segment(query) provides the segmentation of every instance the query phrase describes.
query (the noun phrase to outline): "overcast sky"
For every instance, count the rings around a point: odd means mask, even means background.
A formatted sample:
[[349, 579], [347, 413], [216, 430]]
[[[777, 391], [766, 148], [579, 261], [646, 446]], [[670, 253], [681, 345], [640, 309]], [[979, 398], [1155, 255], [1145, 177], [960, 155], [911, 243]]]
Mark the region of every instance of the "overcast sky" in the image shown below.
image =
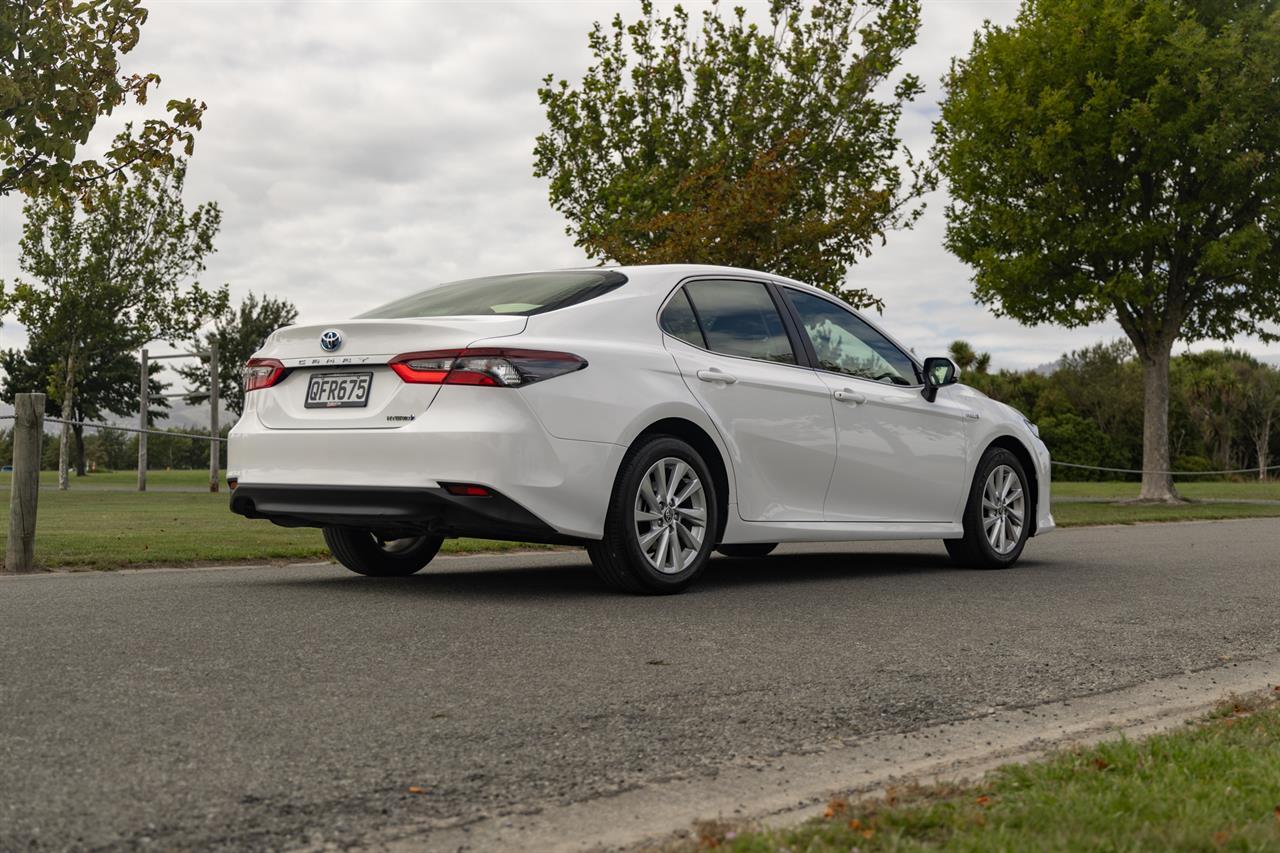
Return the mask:
[[[304, 321], [327, 322], [434, 283], [474, 275], [581, 264], [584, 259], [547, 203], [546, 184], [532, 176], [532, 141], [545, 122], [535, 90], [547, 72], [576, 81], [589, 62], [585, 36], [593, 20], [638, 15], [638, 1], [601, 2], [245, 2], [241, 0], [152, 0], [139, 47], [126, 57], [126, 71], [156, 71], [164, 80], [152, 103], [192, 95], [209, 103], [187, 181], [188, 204], [215, 199], [223, 209], [223, 228], [202, 282], [212, 285], [228, 282], [235, 301], [251, 290], [291, 299]], [[850, 272], [849, 279], [885, 299], [884, 323], [922, 356], [944, 352], [947, 342], [961, 337], [993, 353], [996, 367], [1030, 367], [1052, 361], [1063, 351], [1123, 335], [1113, 323], [1083, 329], [1029, 328], [997, 318], [970, 298], [970, 271], [942, 248], [944, 190], [928, 198], [928, 212], [912, 231], [890, 233], [887, 244]], [[1008, 0], [926, 0], [920, 41], [903, 66], [921, 76], [928, 91], [910, 107], [901, 128], [906, 143], [917, 155], [928, 150], [941, 77], [951, 57], [966, 52], [983, 18], [1004, 24], [1015, 16], [1018, 3]], [[16, 275], [20, 204], [12, 197], [0, 201], [0, 279]], [[26, 334], [10, 317], [0, 331], [0, 347], [22, 346]], [[102, 120], [98, 135], [108, 139], [131, 111]], [[1260, 354], [1279, 350], [1241, 339], [1235, 344]], [[765, 4], [745, 2], [757, 15]]]

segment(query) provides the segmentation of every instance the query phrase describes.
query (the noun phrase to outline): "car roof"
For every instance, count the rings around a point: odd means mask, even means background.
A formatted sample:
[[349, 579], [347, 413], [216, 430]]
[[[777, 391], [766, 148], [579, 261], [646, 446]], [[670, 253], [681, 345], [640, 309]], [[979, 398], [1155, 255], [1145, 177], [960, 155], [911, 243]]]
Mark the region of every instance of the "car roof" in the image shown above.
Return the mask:
[[645, 287], [651, 285], [655, 288], [662, 287], [668, 288], [678, 280], [694, 276], [714, 276], [763, 278], [809, 290], [820, 291], [811, 285], [781, 275], [740, 267], [703, 264], [654, 264], [650, 265], [620, 265], [575, 267], [571, 270], [591, 271], [610, 270], [625, 274], [630, 282]]

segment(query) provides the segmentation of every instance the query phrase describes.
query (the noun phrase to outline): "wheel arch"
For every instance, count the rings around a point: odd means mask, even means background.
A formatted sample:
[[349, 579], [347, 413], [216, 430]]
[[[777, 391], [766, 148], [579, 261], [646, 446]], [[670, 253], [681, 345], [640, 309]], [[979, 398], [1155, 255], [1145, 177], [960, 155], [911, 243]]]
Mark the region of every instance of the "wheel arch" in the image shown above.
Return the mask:
[[1029, 448], [1013, 435], [1007, 434], [1002, 434], [991, 439], [984, 448], [978, 459], [982, 458], [991, 448], [999, 448], [1007, 450], [1015, 456], [1021, 464], [1025, 473], [1029, 479], [1029, 504], [1030, 528], [1029, 535], [1034, 536], [1037, 531], [1038, 523], [1039, 480], [1034, 458]]
[[666, 417], [652, 423], [639, 432], [631, 442], [630, 447], [651, 436], [666, 435], [684, 440], [699, 452], [710, 469], [717, 498], [717, 514], [714, 541], [719, 542], [723, 535], [728, 518], [728, 507], [731, 500], [731, 491], [728, 466], [718, 445], [708, 432], [698, 424], [681, 417]]

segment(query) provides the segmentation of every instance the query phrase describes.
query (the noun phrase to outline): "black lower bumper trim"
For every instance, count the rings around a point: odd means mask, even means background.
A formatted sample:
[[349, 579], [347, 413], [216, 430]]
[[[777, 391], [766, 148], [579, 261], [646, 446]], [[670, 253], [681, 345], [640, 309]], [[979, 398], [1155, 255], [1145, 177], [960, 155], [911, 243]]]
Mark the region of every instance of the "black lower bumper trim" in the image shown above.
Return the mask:
[[446, 537], [472, 537], [554, 544], [584, 544], [586, 540], [559, 533], [531, 512], [504, 495], [494, 493], [485, 497], [460, 497], [437, 488], [400, 488], [250, 484], [240, 483], [232, 493], [230, 501], [231, 510], [248, 518], [265, 519], [284, 527], [343, 527], [372, 530], [391, 535], [438, 535]]

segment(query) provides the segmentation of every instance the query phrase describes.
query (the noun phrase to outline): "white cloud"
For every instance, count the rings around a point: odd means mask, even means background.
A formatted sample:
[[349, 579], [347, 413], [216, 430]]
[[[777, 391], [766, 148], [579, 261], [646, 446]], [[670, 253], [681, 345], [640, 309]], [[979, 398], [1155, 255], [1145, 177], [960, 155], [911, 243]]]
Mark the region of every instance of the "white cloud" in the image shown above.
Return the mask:
[[[223, 230], [203, 282], [229, 282], [236, 300], [249, 290], [287, 297], [299, 305], [303, 322], [343, 316], [432, 282], [473, 275], [579, 263], [584, 260], [547, 204], [545, 183], [532, 177], [532, 144], [544, 121], [534, 90], [547, 72], [575, 80], [590, 61], [585, 37], [592, 21], [638, 10], [631, 2], [232, 2], [228, 0], [153, 0], [139, 48], [127, 57], [125, 70], [153, 70], [164, 78], [153, 105], [171, 97], [196, 96], [210, 105], [188, 178], [188, 202], [215, 200], [223, 207]], [[896, 233], [850, 276], [886, 300], [885, 324], [923, 354], [937, 352], [958, 336], [994, 353], [997, 365], [1032, 366], [1051, 360], [1065, 350], [1121, 334], [1112, 324], [1083, 330], [1027, 329], [971, 302], [968, 270], [941, 247], [943, 194], [938, 193], [914, 231]], [[954, 55], [966, 52], [983, 18], [1006, 23], [1017, 12], [1014, 0], [926, 0], [920, 44], [906, 57], [906, 67], [920, 75], [929, 90], [902, 118], [903, 138], [918, 156], [928, 151], [940, 77]], [[15, 276], [21, 204], [13, 197], [0, 200], [0, 279]], [[138, 110], [124, 110], [105, 122], [94, 139], [99, 145]], [[4, 346], [21, 345], [25, 334], [10, 320], [1, 331]]]

